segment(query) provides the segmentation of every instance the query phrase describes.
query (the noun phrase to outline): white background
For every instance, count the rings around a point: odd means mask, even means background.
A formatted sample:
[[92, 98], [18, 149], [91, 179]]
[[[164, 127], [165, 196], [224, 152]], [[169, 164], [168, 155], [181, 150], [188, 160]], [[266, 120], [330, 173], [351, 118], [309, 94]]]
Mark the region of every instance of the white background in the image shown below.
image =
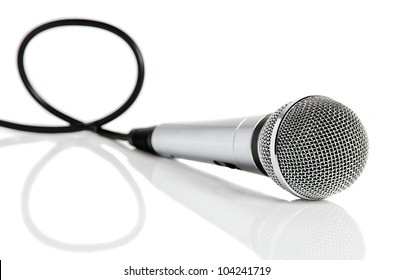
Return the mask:
[[[334, 277], [367, 278], [388, 275], [392, 249], [391, 204], [391, 98], [393, 87], [393, 5], [390, 1], [203, 1], [14, 1], [0, 4], [0, 119], [33, 124], [63, 124], [38, 107], [27, 94], [18, 76], [16, 58], [18, 46], [25, 34], [34, 27], [51, 20], [74, 17], [95, 19], [113, 24], [130, 34], [141, 48], [146, 63], [146, 77], [141, 96], [131, 110], [107, 127], [127, 133], [133, 127], [153, 125], [157, 123], [215, 119], [270, 113], [289, 101], [311, 94], [326, 95], [348, 106], [355, 111], [368, 131], [370, 146], [369, 160], [364, 172], [351, 188], [318, 204], [291, 203], [295, 198], [264, 177], [202, 164], [188, 163], [155, 159], [140, 154], [130, 148], [87, 133], [55, 136], [29, 134], [0, 129], [0, 255], [3, 279], [124, 279], [123, 270], [129, 266], [205, 268], [216, 271], [205, 278], [215, 279], [218, 266], [272, 266], [271, 279], [330, 279]], [[51, 103], [76, 117], [89, 120], [109, 112], [125, 99], [135, 80], [135, 63], [126, 46], [117, 37], [94, 30], [64, 28], [41, 34], [27, 50], [26, 67], [34, 85]], [[363, 261], [288, 261], [266, 260], [286, 257], [293, 258], [359, 258]], [[237, 275], [237, 279], [254, 279]]]

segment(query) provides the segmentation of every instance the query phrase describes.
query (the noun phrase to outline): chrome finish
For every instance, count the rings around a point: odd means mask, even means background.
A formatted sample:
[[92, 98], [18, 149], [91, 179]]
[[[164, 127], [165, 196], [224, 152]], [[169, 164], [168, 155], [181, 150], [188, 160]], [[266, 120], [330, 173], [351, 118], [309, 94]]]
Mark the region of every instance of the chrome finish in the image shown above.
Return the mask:
[[256, 165], [253, 158], [253, 150], [257, 153], [257, 147], [252, 147], [252, 139], [256, 128], [260, 121], [264, 119], [265, 115], [261, 116], [249, 117], [227, 120], [211, 121], [194, 123], [172, 124], [163, 124], [156, 127], [153, 132], [152, 137], [152, 145], [154, 149], [159, 155], [167, 157], [175, 157], [217, 164], [260, 174], [263, 174]]
[[158, 154], [168, 157], [176, 157], [206, 162], [266, 175], [266, 174], [282, 188], [303, 199], [314, 200], [326, 198], [347, 188], [356, 180], [363, 170], [368, 157], [368, 141], [366, 132], [357, 116], [347, 107], [329, 98], [321, 96], [310, 96], [296, 100], [282, 107], [271, 115], [228, 120], [183, 124], [165, 124], [157, 126], [152, 133], [151, 142], [153, 148]]
[[367, 160], [368, 152], [368, 141], [366, 131], [357, 116], [347, 107], [342, 104], [324, 96], [309, 96], [283, 106], [269, 117], [260, 133], [258, 150], [263, 167], [269, 177], [284, 189], [299, 197], [311, 200], [323, 199], [339, 192], [349, 187], [359, 176], [363, 170]]

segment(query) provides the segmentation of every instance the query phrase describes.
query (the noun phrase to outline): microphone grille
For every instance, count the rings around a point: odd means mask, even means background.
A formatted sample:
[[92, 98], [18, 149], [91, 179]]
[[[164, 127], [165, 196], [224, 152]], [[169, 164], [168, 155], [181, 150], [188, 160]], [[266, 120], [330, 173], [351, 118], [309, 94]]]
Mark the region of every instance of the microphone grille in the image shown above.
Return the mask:
[[357, 116], [347, 107], [329, 98], [321, 96], [310, 96], [285, 105], [270, 116], [261, 131], [258, 148], [262, 165], [270, 177], [283, 188], [302, 198], [309, 199], [320, 199], [328, 197], [349, 187], [360, 175], [365, 165], [368, 154], [368, 139], [364, 128]]

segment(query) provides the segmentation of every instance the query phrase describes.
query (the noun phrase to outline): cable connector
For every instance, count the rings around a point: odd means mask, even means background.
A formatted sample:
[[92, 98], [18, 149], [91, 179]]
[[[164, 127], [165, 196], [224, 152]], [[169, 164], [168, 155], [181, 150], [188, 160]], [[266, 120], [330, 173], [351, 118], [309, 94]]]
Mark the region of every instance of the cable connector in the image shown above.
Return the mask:
[[157, 154], [152, 145], [152, 141], [151, 140], [153, 132], [156, 127], [157, 126], [152, 126], [154, 127], [142, 128], [134, 129], [128, 134], [127, 139], [130, 144], [138, 149], [139, 149], [152, 154]]

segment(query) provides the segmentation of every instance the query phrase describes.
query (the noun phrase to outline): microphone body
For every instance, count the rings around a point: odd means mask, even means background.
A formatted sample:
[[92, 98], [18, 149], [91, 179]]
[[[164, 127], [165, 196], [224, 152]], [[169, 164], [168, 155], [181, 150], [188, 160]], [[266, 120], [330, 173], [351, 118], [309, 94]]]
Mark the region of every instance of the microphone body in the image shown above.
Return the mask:
[[155, 152], [161, 156], [181, 158], [198, 161], [217, 164], [218, 165], [266, 175], [258, 156], [258, 137], [263, 125], [267, 119], [266, 116], [257, 116], [253, 117], [249, 117], [226, 120], [210, 121], [193, 123], [173, 124], [164, 124], [156, 126], [151, 136], [151, 145]]
[[132, 130], [128, 137], [129, 143], [137, 148], [160, 156], [181, 158], [205, 162], [264, 175], [269, 177], [285, 190], [301, 198], [309, 200], [316, 200], [328, 197], [347, 188], [356, 180], [363, 170], [368, 156], [368, 140], [366, 132], [358, 117], [349, 108], [338, 102], [323, 96], [308, 96], [286, 104], [271, 114], [227, 120], [179, 124], [162, 124], [154, 127], [137, 129]]

